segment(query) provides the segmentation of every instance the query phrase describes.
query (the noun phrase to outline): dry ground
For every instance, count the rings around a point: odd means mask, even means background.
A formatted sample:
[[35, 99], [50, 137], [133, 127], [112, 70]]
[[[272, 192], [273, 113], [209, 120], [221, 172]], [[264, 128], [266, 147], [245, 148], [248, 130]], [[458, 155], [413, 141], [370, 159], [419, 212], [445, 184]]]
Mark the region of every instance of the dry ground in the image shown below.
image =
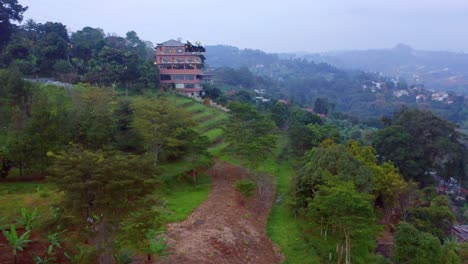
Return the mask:
[[275, 189], [274, 184], [269, 184], [261, 192], [242, 203], [240, 194], [234, 190], [232, 186], [235, 180], [242, 178], [245, 173], [244, 168], [221, 161], [217, 161], [214, 167], [208, 171], [212, 178], [212, 191], [208, 199], [199, 206], [189, 217], [186, 221], [167, 225], [167, 241], [170, 245], [173, 253], [165, 263], [199, 263], [234, 264], [261, 263], [270, 264], [279, 263], [283, 258], [276, 247], [266, 235], [265, 226], [274, 197]]

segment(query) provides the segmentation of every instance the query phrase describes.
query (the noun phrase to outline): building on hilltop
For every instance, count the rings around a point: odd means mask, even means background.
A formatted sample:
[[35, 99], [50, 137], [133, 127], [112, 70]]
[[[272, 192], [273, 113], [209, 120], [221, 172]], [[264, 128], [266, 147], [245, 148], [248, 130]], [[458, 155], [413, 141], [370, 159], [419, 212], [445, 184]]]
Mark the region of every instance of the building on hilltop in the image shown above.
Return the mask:
[[158, 65], [160, 72], [160, 79], [161, 87], [166, 89], [172, 86], [178, 92], [190, 97], [199, 97], [203, 89], [203, 71], [205, 58], [203, 54], [205, 52], [205, 48], [200, 45], [194, 45], [188, 41], [185, 45], [179, 41], [174, 40], [170, 40], [163, 43], [157, 44], [156, 51], [156, 59], [155, 64]]

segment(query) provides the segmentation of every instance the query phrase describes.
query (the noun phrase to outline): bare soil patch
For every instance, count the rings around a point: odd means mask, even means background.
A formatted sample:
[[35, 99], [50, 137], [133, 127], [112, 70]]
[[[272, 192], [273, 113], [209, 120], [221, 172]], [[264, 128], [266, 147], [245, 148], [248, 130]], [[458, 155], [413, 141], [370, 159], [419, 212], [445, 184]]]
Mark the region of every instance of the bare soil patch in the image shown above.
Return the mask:
[[216, 161], [216, 165], [207, 172], [212, 178], [212, 191], [208, 199], [199, 206], [189, 217], [186, 221], [167, 225], [167, 241], [171, 246], [172, 254], [165, 263], [187, 263], [245, 264], [249, 263], [270, 264], [279, 263], [283, 258], [278, 249], [266, 235], [265, 226], [274, 197], [275, 189], [274, 184], [269, 184], [262, 188], [262, 192], [257, 194], [242, 203], [240, 194], [234, 190], [232, 185], [237, 179], [241, 179], [246, 172], [242, 167], [233, 165], [222, 161]]

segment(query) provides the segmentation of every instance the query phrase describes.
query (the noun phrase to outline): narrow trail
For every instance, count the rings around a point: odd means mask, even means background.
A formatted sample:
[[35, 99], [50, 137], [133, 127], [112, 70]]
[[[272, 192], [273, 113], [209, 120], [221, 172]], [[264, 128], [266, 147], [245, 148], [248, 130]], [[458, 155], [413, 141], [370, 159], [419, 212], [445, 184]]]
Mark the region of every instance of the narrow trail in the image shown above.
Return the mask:
[[241, 178], [245, 171], [242, 167], [233, 165], [222, 161], [216, 161], [215, 165], [208, 172], [212, 178], [212, 191], [210, 195], [189, 217], [185, 222], [167, 224], [167, 242], [171, 245], [172, 255], [163, 263], [187, 263], [245, 264], [249, 263], [270, 264], [279, 263], [283, 258], [279, 251], [266, 234], [265, 226], [274, 197], [275, 189], [274, 185], [270, 184], [262, 190], [262, 193], [249, 198], [244, 204], [241, 203], [240, 194], [235, 191], [232, 186], [234, 181]]

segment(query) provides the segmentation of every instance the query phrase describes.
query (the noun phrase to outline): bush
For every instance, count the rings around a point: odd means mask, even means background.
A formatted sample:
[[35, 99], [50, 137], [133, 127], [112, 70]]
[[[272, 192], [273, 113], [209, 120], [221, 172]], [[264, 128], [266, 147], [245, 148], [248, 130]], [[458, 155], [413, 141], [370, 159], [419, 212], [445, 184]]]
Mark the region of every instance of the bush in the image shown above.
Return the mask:
[[246, 179], [242, 180], [239, 180], [234, 183], [234, 189], [239, 192], [246, 197], [249, 197], [255, 194], [256, 190], [256, 184], [254, 181]]

